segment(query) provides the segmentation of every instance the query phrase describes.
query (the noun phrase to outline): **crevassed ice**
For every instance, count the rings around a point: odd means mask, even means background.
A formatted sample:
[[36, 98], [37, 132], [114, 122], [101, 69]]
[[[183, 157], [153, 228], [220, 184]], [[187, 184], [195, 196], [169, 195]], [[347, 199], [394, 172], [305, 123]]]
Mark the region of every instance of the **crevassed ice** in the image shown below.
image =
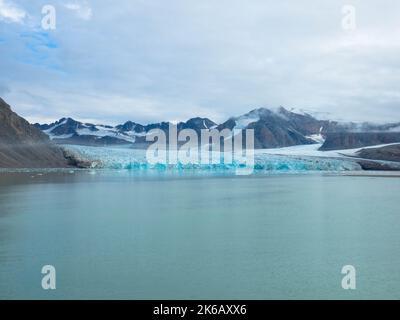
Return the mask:
[[[164, 164], [166, 163], [150, 164], [146, 159], [146, 150], [116, 147], [99, 147], [77, 146], [63, 146], [67, 149], [71, 151], [78, 157], [82, 159], [92, 161], [94, 168], [111, 169], [145, 170], [149, 169], [164, 170], [169, 170], [173, 169], [180, 170], [190, 169], [195, 170], [231, 170], [243, 166], [239, 163], [235, 163], [225, 164], [226, 163], [203, 165], [205, 164], [185, 164], [179, 163], [172, 165]], [[256, 154], [254, 167], [255, 171], [352, 171], [361, 170], [361, 167], [353, 161], [342, 159], [324, 158], [308, 156], [275, 155], [262, 153], [264, 154]]]

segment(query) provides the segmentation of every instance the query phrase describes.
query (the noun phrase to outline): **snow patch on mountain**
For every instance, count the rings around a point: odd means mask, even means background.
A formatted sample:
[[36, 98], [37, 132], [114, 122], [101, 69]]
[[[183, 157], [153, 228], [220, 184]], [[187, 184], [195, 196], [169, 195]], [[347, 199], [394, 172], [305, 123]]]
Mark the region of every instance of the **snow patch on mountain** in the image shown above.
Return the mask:
[[306, 136], [306, 138], [308, 138], [316, 142], [317, 143], [323, 144], [325, 141], [325, 137], [322, 135], [323, 127], [321, 127], [318, 134], [314, 134]]
[[74, 133], [70, 134], [55, 135], [51, 133], [47, 133], [49, 137], [51, 140], [58, 139], [69, 139], [73, 137], [74, 135]]
[[81, 128], [76, 130], [77, 134], [81, 136], [88, 135], [100, 137], [107, 137], [105, 136], [113, 137], [115, 138], [124, 140], [128, 142], [134, 143], [136, 140], [136, 135], [132, 134], [130, 135], [116, 131], [114, 127], [113, 128], [109, 128], [104, 126], [96, 125], [94, 130], [93, 130], [86, 126], [87, 127]]
[[[66, 124], [67, 123], [67, 119], [64, 120], [58, 124], [54, 125], [48, 129], [42, 131], [51, 137], [49, 138], [51, 138], [55, 135], [52, 134], [52, 131], [59, 127], [60, 127]], [[67, 136], [66, 134], [65, 136]]]
[[252, 123], [256, 122], [260, 120], [260, 116], [256, 114], [249, 114], [247, 115], [246, 115], [236, 118], [235, 122], [236, 124], [234, 128], [234, 129], [238, 129], [241, 130], [245, 129]]

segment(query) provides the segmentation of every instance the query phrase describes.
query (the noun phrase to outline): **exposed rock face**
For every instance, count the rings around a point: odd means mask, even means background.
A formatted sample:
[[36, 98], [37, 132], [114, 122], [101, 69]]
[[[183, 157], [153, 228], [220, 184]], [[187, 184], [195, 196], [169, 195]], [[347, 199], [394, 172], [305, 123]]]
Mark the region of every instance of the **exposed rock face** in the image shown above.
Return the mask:
[[90, 135], [83, 135], [73, 134], [72, 136], [65, 138], [59, 139], [61, 138], [53, 138], [52, 142], [62, 145], [68, 145], [68, 144], [72, 145], [95, 146], [101, 147], [112, 146], [116, 146], [120, 145], [121, 146], [131, 144], [128, 141], [114, 137], [107, 136], [101, 137]]
[[[131, 145], [136, 147], [141, 146], [145, 147], [150, 143], [146, 141], [146, 135], [150, 130], [157, 129], [161, 129], [168, 135], [170, 122], [165, 122], [143, 125], [130, 121], [117, 126], [97, 125], [89, 123], [83, 123], [70, 118], [63, 118], [56, 122], [51, 124], [35, 124], [34, 126], [45, 133], [55, 142], [59, 144], [69, 144], [95, 146], [126, 145]], [[177, 130], [192, 129], [199, 133], [203, 129], [209, 129], [217, 124], [206, 118], [193, 118], [185, 122], [181, 122], [177, 124]]]
[[30, 124], [11, 110], [10, 106], [0, 98], [0, 168], [43, 168], [68, 167], [68, 161], [64, 158], [62, 150], [52, 144], [49, 139], [48, 136]]
[[63, 153], [64, 157], [68, 160], [68, 163], [72, 166], [79, 168], [86, 169], [95, 167], [97, 165], [97, 161], [92, 161], [82, 157], [81, 155], [68, 149], [63, 149]]
[[325, 142], [320, 149], [322, 151], [334, 150], [351, 149], [377, 145], [383, 144], [387, 144], [400, 142], [400, 132], [334, 132], [328, 134]]
[[138, 134], [146, 132], [146, 130], [145, 126], [142, 125], [131, 121], [127, 121], [127, 122], [121, 125], [119, 125], [115, 127], [118, 131], [123, 132], [134, 132]]
[[[231, 118], [219, 126], [214, 122], [207, 118], [192, 118], [185, 122], [181, 122], [177, 124], [177, 128], [178, 132], [184, 129], [194, 129], [199, 135], [202, 129], [208, 130], [215, 128], [221, 130], [226, 129], [254, 129], [255, 137], [255, 148], [268, 148], [294, 146], [295, 145], [317, 143], [318, 140], [313, 139], [312, 136], [318, 136], [322, 139], [322, 135], [329, 130], [331, 122], [322, 120], [318, 120], [307, 114], [299, 114], [289, 111], [282, 107], [275, 110], [266, 109], [264, 108], [256, 109], [242, 116]], [[97, 146], [131, 144], [136, 147], [146, 147], [149, 143], [145, 141], [146, 135], [151, 129], [160, 129], [164, 131], [168, 139], [169, 122], [163, 122], [145, 125], [130, 121], [114, 127], [101, 125], [95, 125], [88, 123], [82, 123], [69, 118], [64, 118], [52, 124], [46, 125], [35, 124], [36, 127], [41, 129], [47, 134], [56, 142], [62, 144], [99, 145]]]
[[365, 160], [361, 159], [363, 160], [357, 160], [356, 162], [360, 165], [363, 170], [370, 171], [400, 171], [400, 164], [395, 162], [381, 162], [370, 160]]
[[278, 113], [286, 119], [289, 123], [292, 126], [304, 136], [310, 136], [316, 134], [324, 134], [330, 130], [333, 122], [325, 120], [319, 120], [310, 115], [306, 113], [300, 114], [290, 111], [282, 107], [278, 108]]
[[394, 144], [396, 145], [391, 145], [383, 147], [377, 148], [371, 148], [363, 149], [358, 152], [357, 151], [357, 156], [361, 158], [375, 160], [380, 160], [389, 161], [400, 162], [400, 144]]
[[242, 116], [230, 119], [217, 128], [221, 130], [226, 128], [231, 130], [234, 129], [254, 129], [255, 139], [255, 149], [268, 148], [285, 147], [304, 144], [312, 144], [317, 142], [308, 136], [317, 134], [321, 134], [328, 121], [320, 121], [307, 114], [297, 114], [289, 111], [282, 107], [277, 110], [273, 110], [262, 108], [254, 110]]
[[120, 145], [129, 144], [134, 142], [135, 138], [129, 135], [125, 135], [123, 129], [119, 130], [115, 130], [115, 128], [111, 126], [101, 125], [96, 125], [89, 123], [83, 123], [70, 118], [63, 118], [56, 122], [51, 124], [35, 124], [34, 126], [48, 135], [55, 143], [62, 144], [69, 144], [80, 145], [97, 146]]
[[[238, 117], [233, 117], [219, 125], [207, 118], [193, 118], [185, 122], [177, 123], [178, 132], [184, 129], [194, 129], [199, 135], [201, 130], [208, 130], [215, 128], [220, 130], [227, 129], [254, 129], [255, 149], [285, 147], [308, 144], [321, 143], [328, 137], [321, 150], [333, 150], [354, 148], [396, 142], [400, 142], [400, 123], [392, 123], [383, 125], [368, 123], [339, 122], [327, 120], [319, 120], [309, 114], [302, 111], [299, 113], [281, 107], [273, 109], [259, 108]], [[120, 145], [128, 144], [135, 148], [145, 148], [150, 144], [146, 140], [147, 133], [153, 129], [160, 129], [165, 132], [168, 141], [169, 122], [162, 122], [144, 125], [135, 122], [129, 121], [117, 126], [97, 125], [77, 121], [70, 118], [64, 118], [54, 123], [44, 125], [34, 124], [50, 137], [53, 141], [60, 144], [73, 144], [95, 146]]]

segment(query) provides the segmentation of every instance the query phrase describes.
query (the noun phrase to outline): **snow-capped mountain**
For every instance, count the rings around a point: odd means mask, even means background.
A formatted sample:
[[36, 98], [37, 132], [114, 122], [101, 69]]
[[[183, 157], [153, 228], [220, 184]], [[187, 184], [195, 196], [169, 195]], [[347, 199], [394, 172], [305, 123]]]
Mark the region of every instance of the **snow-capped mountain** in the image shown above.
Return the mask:
[[[99, 124], [83, 123], [70, 118], [63, 118], [56, 122], [51, 124], [35, 124], [36, 127], [40, 129], [49, 136], [52, 141], [62, 144], [90, 145], [94, 146], [135, 144], [136, 145], [146, 144], [146, 136], [149, 131], [153, 129], [160, 129], [168, 132], [170, 122], [165, 122], [143, 125], [130, 121], [120, 125], [114, 126], [103, 125]], [[185, 122], [181, 122], [177, 124], [178, 131], [189, 128], [199, 132], [203, 129], [209, 129], [216, 126], [216, 123], [206, 118], [193, 118]]]
[[96, 145], [125, 144], [134, 143], [136, 139], [135, 135], [130, 135], [128, 130], [125, 134], [125, 132], [114, 127], [105, 125], [96, 125], [88, 123], [83, 123], [70, 118], [63, 118], [54, 123], [42, 125], [36, 124], [34, 125], [39, 128], [51, 138], [54, 141], [58, 143], [69, 144]]
[[[223, 123], [219, 125], [207, 118], [193, 118], [185, 122], [181, 122], [177, 124], [178, 131], [185, 129], [193, 129], [199, 133], [204, 129], [209, 130], [215, 128], [222, 130], [226, 128], [231, 130], [236, 129], [254, 129], [255, 139], [255, 148], [259, 149], [266, 148], [275, 148], [320, 143], [329, 142], [329, 149], [343, 149], [371, 145], [381, 141], [392, 141], [397, 135], [391, 134], [390, 139], [386, 136], [391, 132], [400, 131], [400, 123], [382, 124], [342, 122], [319, 119], [305, 111], [288, 110], [283, 107], [277, 108], [259, 108], [237, 117], [232, 117]], [[96, 146], [113, 145], [124, 145], [128, 144], [137, 147], [147, 146], [146, 136], [151, 129], [162, 129], [167, 135], [170, 122], [163, 122], [145, 125], [129, 121], [116, 126], [101, 125], [80, 122], [70, 118], [64, 118], [52, 124], [34, 124], [54, 141], [61, 144], [70, 144]], [[365, 133], [378, 132], [383, 133], [378, 135], [365, 134]], [[340, 139], [337, 138], [340, 132]]]
[[271, 109], [261, 108], [253, 110], [246, 114], [238, 117], [231, 118], [217, 127], [221, 130], [225, 128], [231, 129], [254, 129], [255, 135], [255, 148], [270, 148], [319, 143], [324, 140], [324, 135], [328, 130], [330, 123], [329, 121], [318, 120], [307, 114], [300, 114], [289, 111], [282, 107], [275, 109]]

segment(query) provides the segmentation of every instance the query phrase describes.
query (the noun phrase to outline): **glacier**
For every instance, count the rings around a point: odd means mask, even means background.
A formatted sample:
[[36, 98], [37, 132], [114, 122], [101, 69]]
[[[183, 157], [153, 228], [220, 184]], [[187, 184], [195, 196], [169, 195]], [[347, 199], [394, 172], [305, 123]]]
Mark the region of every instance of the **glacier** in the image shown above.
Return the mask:
[[[150, 164], [146, 159], [146, 150], [123, 147], [93, 147], [73, 145], [64, 145], [64, 148], [73, 154], [78, 159], [92, 162], [92, 169], [115, 169], [138, 170], [171, 170], [178, 171], [185, 170], [200, 171], [204, 170], [211, 171], [230, 171], [245, 167], [244, 164], [234, 162], [226, 164], [222, 162], [217, 164], [198, 164], [196, 163], [184, 164], [180, 162], [174, 165], [163, 163]], [[335, 157], [322, 157], [306, 155], [278, 154], [270, 153], [266, 152], [256, 152], [254, 157], [254, 171], [259, 173], [266, 172], [296, 172], [319, 171], [355, 171], [362, 170], [360, 165], [350, 159]], [[220, 158], [223, 159], [223, 154]]]

